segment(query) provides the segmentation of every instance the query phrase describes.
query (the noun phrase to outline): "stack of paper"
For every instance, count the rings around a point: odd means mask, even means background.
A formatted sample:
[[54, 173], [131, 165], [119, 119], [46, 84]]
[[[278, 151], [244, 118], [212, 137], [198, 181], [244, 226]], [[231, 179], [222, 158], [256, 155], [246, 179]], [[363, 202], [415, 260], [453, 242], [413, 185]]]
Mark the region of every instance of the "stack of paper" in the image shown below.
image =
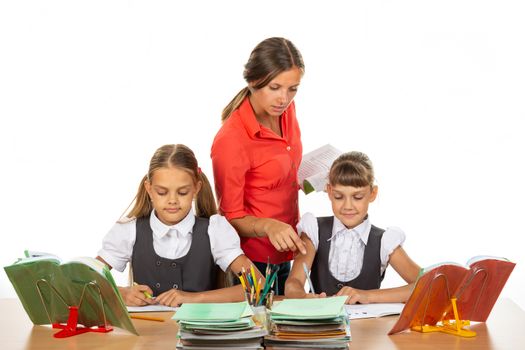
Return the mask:
[[262, 339], [267, 333], [265, 325], [254, 322], [252, 309], [247, 302], [240, 302], [238, 303], [199, 303], [183, 304], [178, 310], [173, 317], [179, 324], [179, 331], [178, 335], [179, 341], [177, 348], [182, 349], [205, 349], [212, 348], [216, 350], [221, 349], [263, 349], [262, 344]]
[[348, 349], [351, 338], [349, 321], [344, 308], [346, 296], [337, 297], [310, 299], [286, 299], [274, 306], [270, 312], [270, 318], [269, 335], [265, 337], [264, 342], [266, 349], [284, 349], [297, 348]]

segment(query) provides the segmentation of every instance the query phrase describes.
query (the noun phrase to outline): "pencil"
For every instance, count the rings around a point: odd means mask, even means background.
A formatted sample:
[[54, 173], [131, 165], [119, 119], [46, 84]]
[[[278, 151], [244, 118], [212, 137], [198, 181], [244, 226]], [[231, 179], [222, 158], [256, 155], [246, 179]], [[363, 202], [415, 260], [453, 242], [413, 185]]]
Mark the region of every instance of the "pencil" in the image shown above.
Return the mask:
[[166, 321], [162, 318], [149, 316], [134, 314], [130, 314], [130, 318], [135, 319], [147, 320], [152, 321], [163, 322]]
[[258, 305], [259, 303], [259, 302], [262, 280], [263, 279], [259, 278], [258, 283], [258, 287], [256, 289], [256, 298], [255, 305]]
[[246, 285], [242, 276], [242, 273], [239, 273], [238, 277], [240, 281], [244, 291], [245, 289], [246, 291]]
[[247, 285], [247, 289], [249, 290], [250, 285], [250, 281], [248, 277], [248, 274], [247, 274], [245, 269], [243, 265], [242, 270], [242, 274], [244, 278], [245, 282]]
[[[146, 291], [144, 291], [143, 294], [144, 294], [146, 298], [152, 299], [153, 297]], [[133, 282], [133, 285], [135, 286], [139, 285], [135, 282]]]
[[258, 286], [253, 265], [250, 265], [250, 270], [253, 281], [253, 284], [254, 286], [256, 290]]

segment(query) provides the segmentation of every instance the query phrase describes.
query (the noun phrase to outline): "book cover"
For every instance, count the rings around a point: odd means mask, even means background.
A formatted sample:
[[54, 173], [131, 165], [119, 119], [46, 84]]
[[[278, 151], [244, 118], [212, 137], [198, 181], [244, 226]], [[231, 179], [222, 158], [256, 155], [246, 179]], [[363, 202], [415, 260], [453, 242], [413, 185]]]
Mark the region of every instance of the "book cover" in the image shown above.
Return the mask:
[[[68, 306], [79, 306], [78, 323], [87, 327], [91, 327], [103, 325], [105, 316], [109, 325], [125, 329], [132, 333], [137, 334], [114, 280], [107, 266], [94, 258], [86, 257], [79, 258], [63, 263], [56, 256], [48, 255], [24, 257], [11, 265], [3, 267], [31, 321], [36, 325], [67, 322], [69, 314]], [[101, 310], [101, 301], [103, 306]]]
[[503, 258], [489, 257], [484, 257], [470, 260], [467, 267], [454, 263], [444, 263], [435, 265], [423, 270], [416, 283], [410, 297], [402, 311], [400, 317], [388, 334], [394, 334], [416, 326], [435, 325], [444, 320], [453, 320], [454, 316], [451, 302], [451, 298], [456, 298], [459, 317], [462, 320], [485, 322], [511, 273], [515, 264]]

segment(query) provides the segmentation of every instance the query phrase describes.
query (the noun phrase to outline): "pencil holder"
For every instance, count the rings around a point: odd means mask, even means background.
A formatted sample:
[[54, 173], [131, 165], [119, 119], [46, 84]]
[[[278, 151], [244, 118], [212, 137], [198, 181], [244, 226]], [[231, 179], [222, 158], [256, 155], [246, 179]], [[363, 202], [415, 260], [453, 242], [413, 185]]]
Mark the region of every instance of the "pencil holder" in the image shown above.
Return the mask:
[[251, 305], [252, 310], [254, 315], [253, 314], [253, 319], [255, 323], [259, 326], [266, 328], [267, 328], [267, 310], [265, 306], [264, 305], [256, 306]]

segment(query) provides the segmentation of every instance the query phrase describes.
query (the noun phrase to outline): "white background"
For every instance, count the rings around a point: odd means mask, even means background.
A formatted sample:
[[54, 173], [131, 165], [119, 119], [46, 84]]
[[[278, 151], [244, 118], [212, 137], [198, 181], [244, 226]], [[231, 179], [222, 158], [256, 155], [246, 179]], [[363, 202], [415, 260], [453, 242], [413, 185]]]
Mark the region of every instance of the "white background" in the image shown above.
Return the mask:
[[[380, 195], [370, 208], [370, 217], [378, 227], [399, 226], [408, 234], [405, 249], [421, 267], [444, 261], [466, 262], [471, 256], [482, 254], [503, 256], [518, 263], [502, 294], [525, 308], [525, 266], [523, 239], [524, 160], [525, 32], [525, 6], [522, 1], [368, 1], [359, 3], [287, 1], [34, 1], [0, 1], [0, 150], [1, 154], [0, 265], [9, 265], [27, 249], [53, 252], [65, 258], [96, 255], [103, 237], [130, 202], [156, 148], [167, 143], [185, 143], [195, 151], [204, 172], [211, 176], [210, 145], [220, 125], [221, 110], [244, 85], [241, 72], [250, 52], [257, 43], [270, 36], [283, 36], [291, 39], [302, 52], [307, 69], [296, 100], [305, 153], [328, 142], [342, 150], [360, 150], [368, 154], [375, 165]], [[319, 216], [329, 214], [331, 208], [323, 193], [300, 197], [301, 212], [312, 211]], [[4, 273], [0, 273], [0, 297], [16, 296]], [[401, 283], [393, 270], [388, 271], [383, 287]], [[127, 276], [117, 274], [117, 280], [123, 284]]]

